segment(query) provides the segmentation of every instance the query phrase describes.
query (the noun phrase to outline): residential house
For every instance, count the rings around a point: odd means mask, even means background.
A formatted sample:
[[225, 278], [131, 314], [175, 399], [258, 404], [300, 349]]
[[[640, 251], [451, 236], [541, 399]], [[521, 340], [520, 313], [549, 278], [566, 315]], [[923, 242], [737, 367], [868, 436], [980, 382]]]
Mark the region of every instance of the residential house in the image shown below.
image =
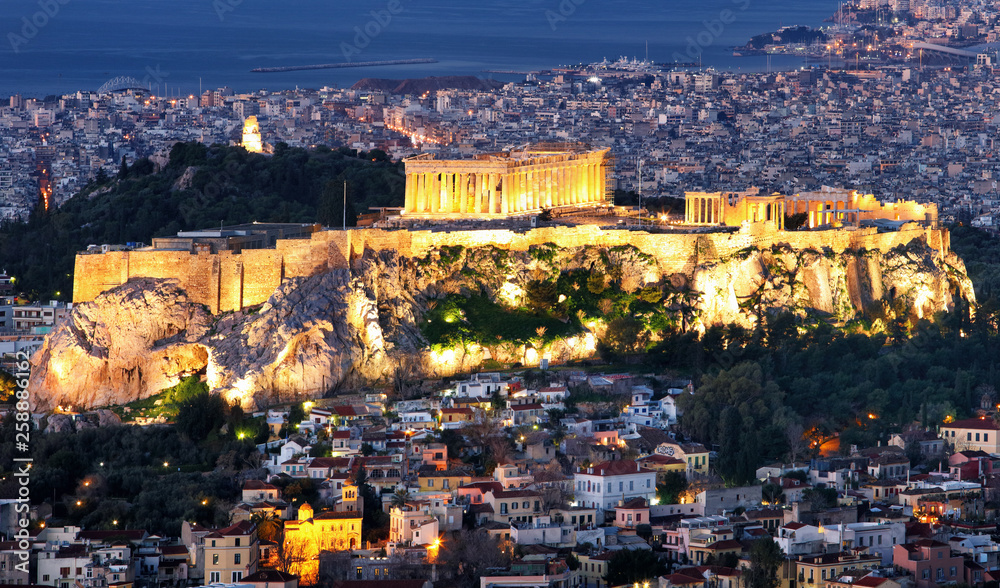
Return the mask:
[[631, 460], [619, 460], [602, 462], [584, 469], [579, 467], [574, 475], [575, 496], [578, 504], [604, 511], [613, 509], [619, 500], [628, 500], [634, 498], [642, 498], [650, 503], [655, 497], [656, 473]]
[[953, 555], [949, 545], [929, 538], [915, 542], [896, 545], [893, 549], [893, 565], [910, 573], [915, 579], [915, 588], [935, 588], [939, 585], [964, 581], [965, 573], [964, 569], [965, 561], [961, 555]]
[[992, 456], [982, 451], [968, 450], [953, 453], [948, 459], [949, 465], [949, 471], [953, 479], [958, 480], [978, 481], [993, 475], [994, 471], [994, 462]]
[[242, 501], [249, 504], [253, 504], [268, 501], [281, 501], [281, 492], [278, 487], [259, 480], [248, 480], [244, 485], [242, 489]]
[[870, 460], [868, 467], [868, 474], [879, 479], [893, 479], [906, 478], [909, 473], [910, 461], [904, 455], [889, 453], [885, 453]]
[[512, 406], [507, 410], [511, 413], [511, 417], [515, 426], [526, 425], [535, 425], [542, 421], [547, 415], [545, 408], [541, 404], [535, 403]]
[[228, 527], [210, 532], [204, 536], [204, 560], [201, 566], [208, 583], [228, 582], [238, 583], [246, 575], [250, 575], [257, 571], [259, 552], [258, 538], [256, 526], [248, 521], [242, 521]]
[[705, 475], [709, 473], [709, 451], [703, 445], [696, 443], [688, 443], [666, 442], [658, 446], [655, 451], [656, 454], [679, 459], [685, 462], [686, 470], [689, 475], [693, 473]]
[[436, 492], [440, 491], [453, 492], [457, 490], [460, 486], [471, 483], [473, 478], [472, 471], [464, 468], [455, 468], [457, 469], [438, 471], [439, 470], [421, 472], [418, 476], [418, 481], [421, 492]]
[[634, 529], [636, 526], [650, 523], [650, 510], [648, 502], [642, 498], [634, 498], [615, 507], [615, 520], [614, 525], [620, 528]]
[[941, 435], [948, 448], [955, 452], [960, 451], [971, 450], [980, 451], [990, 454], [1000, 454], [1000, 427], [991, 418], [981, 417], [954, 421], [941, 425]]
[[473, 409], [469, 408], [443, 408], [440, 412], [441, 427], [445, 429], [455, 429], [463, 427], [467, 423], [475, 421], [475, 413]]
[[520, 522], [533, 522], [535, 518], [543, 514], [541, 507], [541, 495], [534, 491], [522, 490], [488, 490], [484, 496], [484, 504], [488, 505], [493, 509], [492, 520], [496, 522], [508, 524], [513, 521]]
[[402, 507], [393, 507], [390, 511], [390, 530], [389, 541], [393, 543], [403, 543], [413, 545], [432, 545], [439, 539], [439, 520], [430, 513], [428, 504], [415, 501], [408, 502]]
[[905, 450], [912, 444], [918, 444], [919, 446], [921, 455], [928, 457], [938, 456], [944, 453], [944, 440], [932, 431], [912, 431], [904, 433], [891, 434], [888, 444], [899, 447]]
[[827, 581], [834, 580], [850, 570], [868, 570], [873, 569], [881, 565], [881, 560], [879, 556], [855, 551], [845, 551], [798, 557], [796, 564], [796, 569], [798, 585], [814, 585], [825, 586]]

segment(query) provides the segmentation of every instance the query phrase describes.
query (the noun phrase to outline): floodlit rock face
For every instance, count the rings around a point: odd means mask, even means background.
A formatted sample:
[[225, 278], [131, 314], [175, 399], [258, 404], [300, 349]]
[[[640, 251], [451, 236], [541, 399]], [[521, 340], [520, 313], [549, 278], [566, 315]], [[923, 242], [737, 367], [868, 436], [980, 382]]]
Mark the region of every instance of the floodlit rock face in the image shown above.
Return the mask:
[[[418, 327], [425, 313], [448, 294], [479, 294], [512, 307], [523, 306], [527, 284], [575, 269], [606, 276], [612, 287], [628, 293], [655, 286], [676, 293], [683, 290], [694, 310], [683, 324], [699, 330], [714, 324], [738, 323], [750, 327], [767, 314], [786, 309], [805, 319], [842, 322], [863, 317], [877, 309], [894, 308], [922, 318], [952, 307], [957, 297], [974, 302], [974, 293], [962, 261], [952, 254], [941, 256], [919, 239], [886, 252], [849, 250], [837, 255], [817, 249], [782, 246], [744, 250], [691, 265], [691, 272], [666, 271], [657, 258], [628, 245], [614, 247], [541, 245], [522, 252], [492, 246], [440, 248], [416, 259], [388, 250], [365, 249], [351, 259], [348, 268], [322, 269], [312, 275], [285, 279], [262, 306], [212, 315], [205, 305], [191, 302], [176, 280], [134, 279], [74, 308], [71, 316], [52, 333], [32, 359], [31, 396], [37, 411], [59, 407], [87, 408], [125, 403], [155, 394], [193, 373], [204, 373], [212, 391], [251, 408], [318, 395], [341, 386], [387, 379], [403, 364], [432, 376], [474, 369], [487, 359], [538, 365], [535, 350], [523, 345], [468, 346], [432, 352]], [[554, 362], [591, 356], [604, 326], [598, 321], [587, 324], [585, 332], [552, 342], [545, 350]]]

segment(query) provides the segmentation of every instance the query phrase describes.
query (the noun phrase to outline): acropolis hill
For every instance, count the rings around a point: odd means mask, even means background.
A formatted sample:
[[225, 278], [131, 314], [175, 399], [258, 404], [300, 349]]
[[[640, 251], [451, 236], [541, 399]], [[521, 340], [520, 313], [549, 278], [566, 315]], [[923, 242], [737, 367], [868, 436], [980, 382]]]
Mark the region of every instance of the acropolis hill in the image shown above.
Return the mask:
[[[204, 372], [212, 390], [249, 407], [305, 396], [318, 396], [339, 385], [386, 379], [402, 361], [419, 364], [425, 373], [440, 375], [474, 369], [486, 359], [535, 365], [543, 355], [555, 363], [591, 356], [605, 326], [600, 316], [589, 319], [578, 334], [540, 345], [527, 342], [489, 347], [471, 343], [452, 349], [431, 349], [419, 328], [423, 317], [444, 295], [481, 293], [512, 309], [524, 304], [525, 288], [533, 280], [553, 280], [563, 272], [579, 270], [604, 275], [624, 293], [652, 287], [688, 289], [697, 296], [695, 328], [732, 323], [753, 327], [760, 311], [786, 310], [839, 323], [860, 318], [875, 307], [901, 303], [914, 318], [950, 309], [958, 297], [974, 303], [974, 293], [962, 262], [950, 251], [948, 230], [936, 227], [936, 212], [907, 202], [866, 211], [851, 206], [865, 196], [840, 190], [809, 197], [812, 230], [783, 231], [784, 211], [796, 203], [796, 197], [688, 194], [688, 228], [667, 232], [593, 224], [542, 227], [458, 229], [448, 224], [420, 229], [364, 229], [315, 231], [306, 238], [277, 240], [272, 247], [237, 251], [143, 250], [85, 254], [77, 256], [72, 317], [51, 334], [34, 358], [30, 385], [37, 408], [115, 405], [151, 395], [193, 373]], [[730, 229], [735, 217], [719, 218], [724, 204], [749, 216]]]

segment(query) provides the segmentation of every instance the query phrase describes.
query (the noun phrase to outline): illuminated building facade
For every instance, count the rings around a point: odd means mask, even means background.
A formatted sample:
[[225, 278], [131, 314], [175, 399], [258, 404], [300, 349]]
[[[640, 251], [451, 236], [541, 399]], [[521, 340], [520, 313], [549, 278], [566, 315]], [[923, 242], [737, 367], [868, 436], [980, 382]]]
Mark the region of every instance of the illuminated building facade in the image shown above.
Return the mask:
[[937, 226], [938, 212], [936, 204], [922, 204], [910, 201], [882, 203], [872, 194], [864, 194], [857, 191], [823, 186], [820, 190], [786, 195], [779, 194], [763, 195], [755, 188], [742, 192], [689, 192], [685, 194], [685, 223], [690, 225], [739, 227], [745, 222], [770, 224], [777, 230], [785, 230], [785, 215], [806, 214], [808, 228], [857, 226], [863, 221], [920, 222], [933, 228]]
[[249, 153], [262, 153], [263, 149], [261, 135], [258, 122], [256, 116], [249, 116], [244, 123], [242, 139], [242, 145]]
[[482, 155], [470, 160], [435, 160], [432, 154], [423, 154], [405, 160], [406, 182], [404, 217], [431, 218], [491, 218], [539, 213], [544, 209], [604, 204], [608, 202], [607, 187], [608, 169], [611, 164], [607, 150], [592, 151], [583, 146], [562, 144], [552, 145], [543, 144], [523, 150]]
[[316, 515], [309, 503], [304, 503], [298, 510], [297, 520], [284, 522], [284, 538], [286, 552], [294, 555], [295, 563], [290, 571], [300, 576], [305, 584], [311, 584], [317, 578], [319, 553], [323, 551], [341, 551], [361, 548], [362, 511], [336, 512], [323, 512]]

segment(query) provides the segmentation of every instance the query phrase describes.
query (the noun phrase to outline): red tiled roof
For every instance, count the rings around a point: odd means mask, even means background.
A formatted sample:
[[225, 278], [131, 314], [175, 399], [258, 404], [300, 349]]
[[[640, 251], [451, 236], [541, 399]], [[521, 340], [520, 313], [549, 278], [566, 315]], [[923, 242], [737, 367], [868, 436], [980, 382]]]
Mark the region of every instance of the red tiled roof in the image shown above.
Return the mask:
[[942, 429], [976, 429], [983, 430], [1000, 431], [1000, 427], [995, 424], [992, 419], [970, 418], [972, 419], [965, 419], [942, 425]]
[[223, 529], [216, 530], [220, 536], [228, 536], [239, 535], [243, 536], [251, 534], [255, 528], [254, 524], [248, 521], [244, 520]]
[[543, 410], [542, 404], [532, 403], [530, 404], [524, 404], [511, 406], [512, 411], [542, 410]]
[[608, 476], [623, 475], [639, 473], [652, 473], [651, 469], [643, 468], [634, 461], [630, 460], [617, 460], [615, 461], [607, 461], [599, 463], [587, 469], [581, 469], [578, 473], [587, 475]]
[[259, 480], [249, 480], [244, 483], [243, 490], [278, 490], [278, 487]]
[[887, 578], [883, 578], [875, 576], [870, 575], [861, 578], [855, 581], [852, 585], [867, 588], [875, 588], [878, 586], [889, 580]]
[[351, 458], [319, 457], [313, 459], [308, 466], [310, 468], [349, 468], [351, 463]]

